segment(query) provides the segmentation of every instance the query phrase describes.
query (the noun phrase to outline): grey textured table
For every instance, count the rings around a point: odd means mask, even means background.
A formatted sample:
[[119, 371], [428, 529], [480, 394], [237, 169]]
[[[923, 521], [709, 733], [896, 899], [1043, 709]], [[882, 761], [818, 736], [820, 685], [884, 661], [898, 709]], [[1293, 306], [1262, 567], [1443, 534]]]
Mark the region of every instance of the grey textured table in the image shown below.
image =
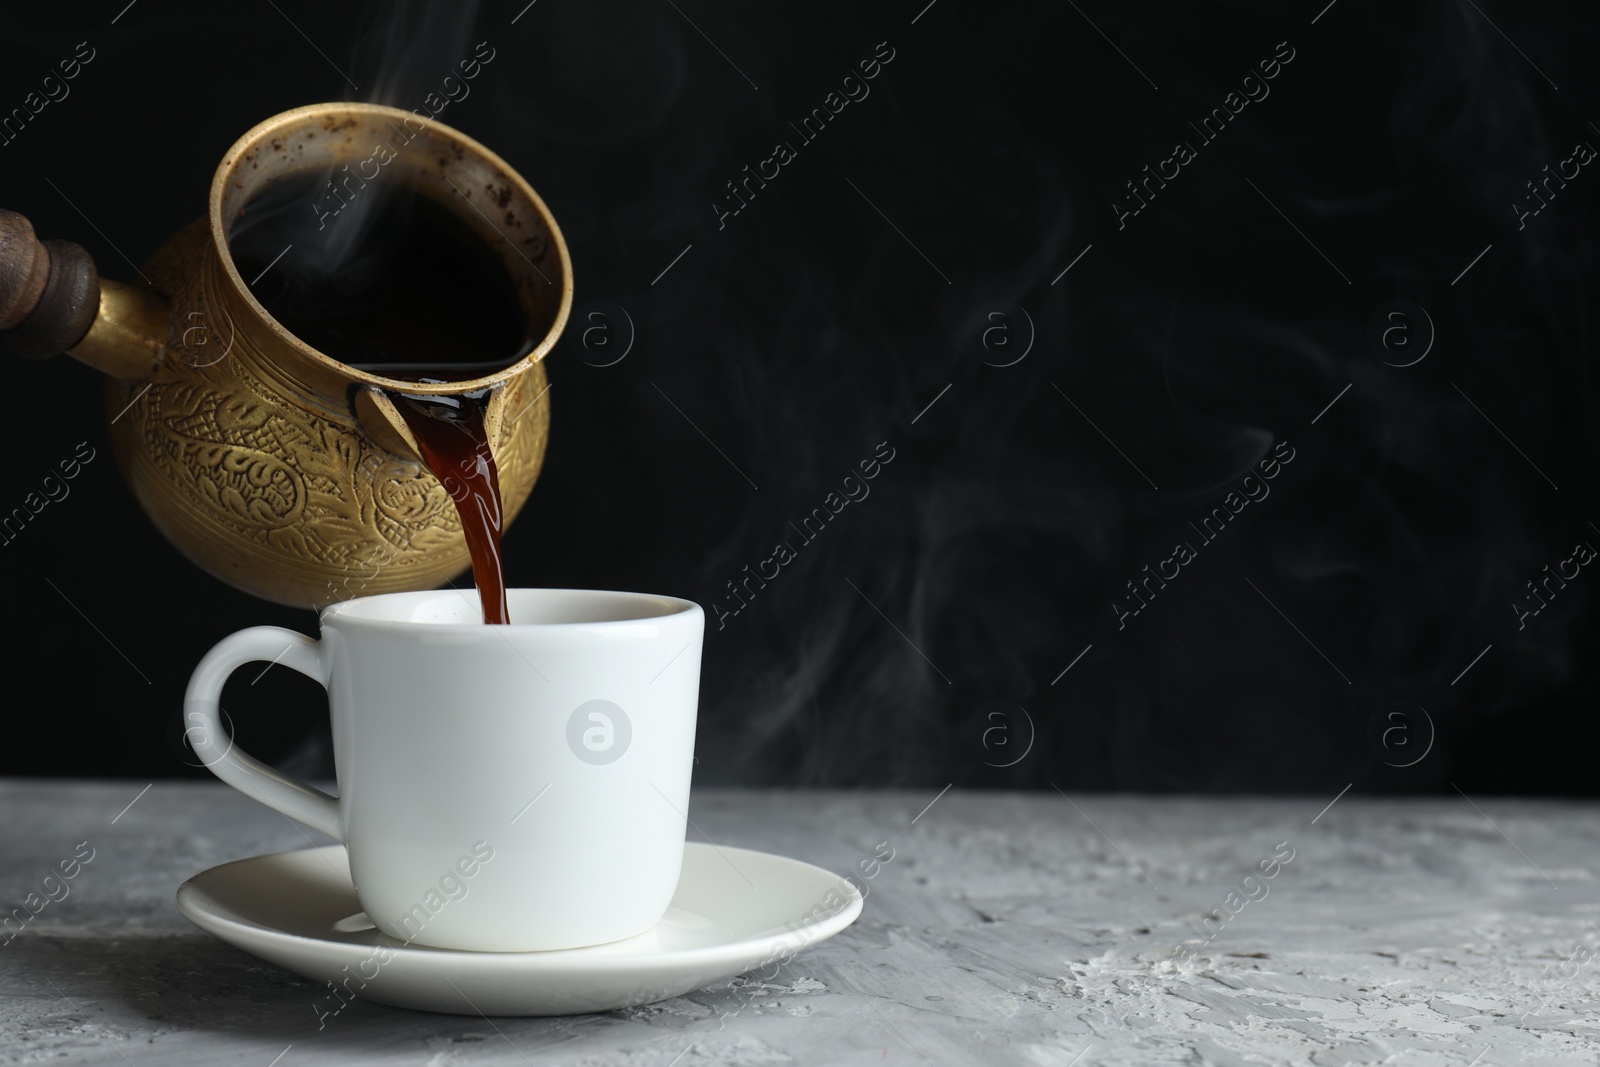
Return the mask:
[[307, 846], [308, 838], [280, 816], [219, 785], [1, 782], [0, 896], [9, 912], [84, 841], [94, 850], [70, 888], [0, 946], [0, 1062], [296, 1067], [306, 1064], [622, 1064], [639, 1067], [757, 1064], [1315, 1064], [1478, 1065], [1595, 1063], [1600, 1057], [1600, 897], [1595, 893], [1600, 824], [1597, 806], [1491, 800], [1371, 801], [1347, 794], [1319, 816], [1329, 798], [1239, 800], [958, 793], [889, 793], [700, 792], [691, 819], [713, 840], [795, 856], [845, 873], [887, 841], [894, 857], [875, 873], [862, 918], [838, 938], [804, 952], [776, 975], [742, 978], [660, 1004], [587, 1017], [492, 1020], [422, 1014], [357, 1002], [319, 1031], [313, 1007], [319, 987], [199, 933], [175, 909], [173, 893], [189, 874], [228, 859]]

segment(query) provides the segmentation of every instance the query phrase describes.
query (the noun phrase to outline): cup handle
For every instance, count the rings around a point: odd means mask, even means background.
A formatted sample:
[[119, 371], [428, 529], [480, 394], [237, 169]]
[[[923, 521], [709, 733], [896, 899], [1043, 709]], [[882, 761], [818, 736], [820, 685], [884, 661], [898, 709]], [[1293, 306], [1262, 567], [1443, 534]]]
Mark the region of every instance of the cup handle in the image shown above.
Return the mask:
[[239, 749], [219, 719], [219, 699], [225, 683], [237, 667], [256, 661], [268, 661], [293, 668], [326, 687], [328, 680], [319, 642], [299, 632], [275, 626], [257, 626], [234, 633], [213, 647], [194, 670], [185, 695], [184, 715], [185, 735], [197, 756], [210, 771], [223, 781], [285, 815], [339, 840], [343, 839], [338, 801], [324, 792], [277, 771]]

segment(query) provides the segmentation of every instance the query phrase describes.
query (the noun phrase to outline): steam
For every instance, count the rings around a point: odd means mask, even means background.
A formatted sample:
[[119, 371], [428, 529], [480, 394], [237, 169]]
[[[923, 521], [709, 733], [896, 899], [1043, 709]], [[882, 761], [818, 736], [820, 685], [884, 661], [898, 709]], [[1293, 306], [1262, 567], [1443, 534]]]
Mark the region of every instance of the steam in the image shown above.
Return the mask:
[[[1326, 176], [1301, 170], [1258, 129], [1243, 126], [1159, 205], [1136, 249], [1101, 243], [1065, 288], [1050, 281], [1094, 236], [1120, 183], [1068, 172], [1024, 147], [1047, 135], [950, 95], [907, 104], [893, 76], [875, 83], [888, 115], [870, 142], [795, 163], [795, 185], [762, 193], [740, 222], [765, 229], [712, 264], [762, 256], [763, 269], [793, 277], [787, 302], [710, 264], [718, 313], [697, 305], [657, 312], [658, 331], [698, 364], [669, 388], [763, 487], [750, 494], [726, 471], [730, 503], [693, 493], [704, 559], [688, 594], [708, 604], [747, 560], [760, 558], [867, 447], [887, 438], [904, 456], [798, 561], [722, 632], [709, 632], [700, 775], [739, 781], [1047, 786], [1053, 780], [1103, 788], [1248, 788], [1289, 791], [1345, 774], [1378, 788], [1446, 788], [1449, 748], [1401, 776], [1375, 764], [1360, 727], [1382, 701], [1408, 696], [1433, 709], [1445, 731], [1539, 698], [1571, 673], [1570, 634], [1522, 644], [1515, 683], [1488, 665], [1470, 695], [1449, 682], [1485, 646], [1515, 629], [1508, 599], [1570, 538], [1542, 483], [1447, 383], [1466, 370], [1437, 359], [1407, 373], [1385, 365], [1360, 342], [1367, 313], [1397, 295], [1424, 302], [1446, 323], [1483, 321], [1483, 299], [1447, 283], [1479, 246], [1441, 243], [1437, 260], [1402, 269], [1348, 258], [1386, 247], [1409, 206], [1377, 197], [1329, 198]], [[1483, 243], [1500, 238], [1513, 222], [1508, 197], [1555, 155], [1534, 74], [1466, 9], [1433, 8], [1393, 108], [1393, 138], [1409, 185], [1461, 187], [1461, 174], [1481, 175]], [[1137, 633], [1118, 634], [1111, 603], [1143, 565], [1159, 558], [1284, 440], [1301, 456], [1264, 500], [1151, 606]], [[941, 159], [940, 171], [863, 188], [956, 284], [957, 300], [849, 190], [828, 188], [874, 145], [933, 143], [956, 129], [984, 131]], [[1265, 171], [1283, 210], [1308, 224], [1357, 282], [1355, 300], [1308, 314], [1287, 297], [1324, 265], [1242, 182]], [[1040, 734], [1031, 759], [995, 772], [967, 746], [970, 711], [998, 698], [1026, 707]], [[1027, 362], [1002, 370], [980, 365], [978, 311], [1014, 302], [1035, 316], [1041, 346]], [[1509, 337], [1553, 326], [1574, 381], [1581, 378], [1581, 294], [1519, 293], [1530, 320], [1502, 323]], [[1215, 273], [1215, 232], [1204, 216], [1222, 211], [1253, 237], [1258, 269], [1243, 277]], [[669, 411], [656, 429], [675, 441], [649, 476], [669, 481], [700, 445]], [[829, 249], [807, 232], [819, 213], [857, 211], [863, 238]], [[1515, 414], [1534, 455], [1560, 454], [1539, 429], [1571, 422], [1538, 400]], [[1156, 470], [1156, 492], [1051, 389], [1055, 382], [1079, 400], [1121, 450]], [[936, 200], [943, 195], [989, 224], [947, 240]], [[749, 155], [744, 141], [700, 147], [726, 168]], [[1280, 106], [1306, 111], [1313, 89], [1284, 80]], [[1558, 257], [1559, 247], [1529, 242], [1514, 255]], [[1310, 419], [1352, 382], [1343, 404], [1314, 426]], [[953, 389], [913, 427], [909, 420], [949, 382]], [[762, 116], [741, 113], [730, 125], [761, 130]], [[1312, 635], [1332, 667], [1275, 610]], [[1582, 278], [1547, 261], [1538, 276]], [[707, 165], [703, 189], [717, 190], [719, 167]], [[1199, 84], [1187, 98], [1210, 100], [1218, 87]], [[1496, 381], [1488, 349], [1472, 359]], [[1059, 686], [1058, 672], [1092, 646]]]
[[[1478, 721], [1536, 702], [1572, 674], [1583, 578], [1517, 639], [1510, 601], [1575, 539], [1566, 480], [1556, 496], [1449, 383], [1484, 403], [1525, 452], [1556, 465], [1590, 378], [1582, 280], [1594, 265], [1578, 233], [1582, 198], [1562, 197], [1516, 240], [1512, 198], [1582, 137], [1548, 117], [1542, 79], [1467, 5], [1426, 5], [1409, 37], [1368, 33], [1391, 72], [1386, 132], [1371, 98], [1331, 101], [1324, 85], [1341, 54], [1328, 21], [1295, 39], [1295, 67], [1120, 235], [1110, 201], [1187, 116], [1232, 88], [1235, 66], [1168, 59], [1158, 98], [1078, 101], [1045, 114], [1005, 89], [1046, 46], [940, 30], [941, 4], [911, 33], [863, 9], [776, 48], [736, 17], [696, 13], [696, 24], [763, 87], [753, 92], [670, 6], [532, 7], [470, 105], [472, 132], [507, 157], [552, 205], [578, 262], [577, 314], [593, 298], [628, 308], [640, 343], [616, 366], [587, 367], [570, 346], [552, 357], [554, 428], [542, 481], [505, 543], [512, 584], [642, 589], [691, 597], [709, 608], [695, 782], [1186, 789], [1448, 788], [1450, 740]], [[765, 156], [850, 64], [887, 37], [899, 54], [860, 102], [721, 233], [711, 203], [742, 164]], [[1286, 440], [1298, 457], [1125, 633], [1112, 608], [1124, 587]], [[723, 630], [709, 609], [746, 565], [761, 560], [882, 441], [898, 457]], [[1362, 732], [1371, 710], [1394, 698], [1425, 705], [1441, 728], [1437, 754], [1402, 773], [1375, 761]], [[1387, 367], [1362, 340], [1371, 309], [1399, 297], [1429, 308], [1442, 334], [1434, 355], [1412, 368]], [[995, 700], [1023, 707], [1038, 735], [1028, 758], [998, 770], [970, 746], [970, 717]], [[1028, 358], [1005, 369], [982, 362], [987, 311], [1026, 308], [1038, 341]], [[1378, 172], [1356, 181], [1308, 163], [1304, 143], [1361, 135]], [[1227, 34], [1251, 62], [1288, 34], [1244, 19]], [[1347, 284], [1244, 182], [1248, 176], [1355, 282]], [[1005, 59], [951, 79], [931, 73], [982, 45]], [[1193, 14], [1170, 29], [1213, 35], [1212, 15]], [[1456, 287], [1449, 280], [1491, 240], [1496, 249]], [[1103, 26], [1141, 59], [1136, 26]], [[1411, 248], [1419, 215], [1450, 220]], [[1457, 687], [1450, 680], [1490, 641], [1497, 646]], [[1550, 351], [1548, 366], [1524, 373], [1523, 351]], [[659, 286], [650, 279], [693, 244]], [[1360, 128], [1339, 108], [1365, 107]]]
[[426, 93], [442, 91], [443, 78], [457, 75], [457, 61], [471, 53], [481, 0], [460, 0], [451, 4], [438, 0], [385, 0], [369, 9], [375, 14], [357, 43], [353, 69], [365, 101], [409, 110], [420, 105]]
[[[257, 198], [235, 226], [230, 239], [235, 251], [265, 264], [282, 249], [289, 248], [269, 283], [285, 287], [285, 303], [307, 318], [334, 312], [354, 294], [367, 290], [405, 241], [411, 194], [390, 181], [352, 179], [348, 168], [330, 169], [307, 183], [282, 186]], [[450, 4], [437, 0], [390, 0], [369, 7], [368, 23], [356, 46], [352, 71], [365, 101], [436, 115], [470, 96], [473, 86], [465, 71], [480, 72], [485, 51], [473, 47], [479, 0]]]

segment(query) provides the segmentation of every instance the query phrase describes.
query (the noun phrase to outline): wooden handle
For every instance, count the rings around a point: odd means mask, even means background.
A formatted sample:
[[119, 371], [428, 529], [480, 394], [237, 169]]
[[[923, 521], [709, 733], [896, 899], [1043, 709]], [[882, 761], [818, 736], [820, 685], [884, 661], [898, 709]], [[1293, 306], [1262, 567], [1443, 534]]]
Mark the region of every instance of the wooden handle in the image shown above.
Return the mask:
[[0, 209], [0, 339], [12, 353], [32, 359], [45, 359], [75, 346], [88, 332], [98, 313], [100, 296], [99, 277], [90, 254], [79, 245], [59, 240], [40, 242], [28, 220], [20, 214]]

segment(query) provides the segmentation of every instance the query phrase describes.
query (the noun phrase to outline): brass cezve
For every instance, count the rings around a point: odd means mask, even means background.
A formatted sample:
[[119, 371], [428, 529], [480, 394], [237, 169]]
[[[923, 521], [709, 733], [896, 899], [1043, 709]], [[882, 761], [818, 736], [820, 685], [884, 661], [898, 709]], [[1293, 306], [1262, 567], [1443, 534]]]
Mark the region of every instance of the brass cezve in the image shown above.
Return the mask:
[[[500, 158], [472, 139], [435, 121], [420, 123], [414, 113], [370, 104], [338, 103], [298, 108], [273, 117], [248, 132], [226, 153], [211, 185], [208, 215], [177, 233], [144, 267], [148, 288], [100, 281], [98, 315], [68, 354], [107, 373], [105, 396], [112, 448], [129, 487], [159, 529], [198, 566], [241, 589], [278, 602], [316, 607], [351, 595], [434, 588], [467, 567], [467, 552], [456, 510], [442, 486], [419, 460], [415, 441], [384, 390], [441, 396], [490, 389], [486, 419], [509, 523], [527, 499], [545, 454], [549, 414], [543, 361], [568, 318], [572, 295], [570, 259], [557, 225], [536, 192]], [[392, 380], [341, 364], [290, 334], [254, 299], [228, 253], [228, 226], [244, 205], [276, 181], [365, 159], [403, 127], [407, 138], [384, 175], [436, 200], [470, 224], [504, 264], [535, 345], [523, 359], [484, 378], [436, 384]]]

